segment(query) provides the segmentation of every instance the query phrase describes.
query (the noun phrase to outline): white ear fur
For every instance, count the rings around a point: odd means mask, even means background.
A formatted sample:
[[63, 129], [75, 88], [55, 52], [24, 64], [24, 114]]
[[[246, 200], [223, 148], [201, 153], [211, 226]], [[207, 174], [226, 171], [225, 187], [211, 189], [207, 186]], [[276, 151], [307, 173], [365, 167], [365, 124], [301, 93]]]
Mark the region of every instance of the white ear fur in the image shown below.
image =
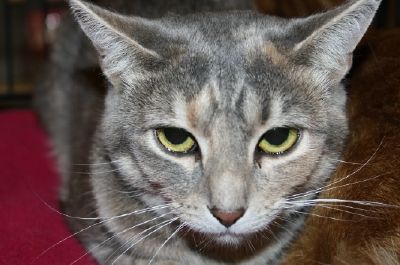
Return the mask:
[[[117, 82], [119, 75], [130, 67], [134, 67], [139, 73], [140, 69], [140, 63], [137, 58], [156, 58], [160, 57], [157, 53], [142, 46], [136, 41], [123, 32], [124, 27], [131, 26], [131, 27], [140, 26], [140, 18], [122, 16], [111, 12], [89, 3], [78, 0], [71, 0], [69, 1], [73, 14], [74, 14], [82, 29], [92, 42], [100, 54], [102, 59], [101, 63], [104, 73], [112, 83]], [[136, 61], [137, 65], [131, 65], [135, 63]]]
[[340, 79], [345, 75], [351, 66], [351, 56], [353, 52], [368, 28], [382, 0], [358, 0], [348, 2], [342, 6], [325, 14], [330, 17], [333, 11], [335, 15], [328, 20], [304, 40], [296, 45], [294, 49], [295, 58], [322, 70], [334, 71]]

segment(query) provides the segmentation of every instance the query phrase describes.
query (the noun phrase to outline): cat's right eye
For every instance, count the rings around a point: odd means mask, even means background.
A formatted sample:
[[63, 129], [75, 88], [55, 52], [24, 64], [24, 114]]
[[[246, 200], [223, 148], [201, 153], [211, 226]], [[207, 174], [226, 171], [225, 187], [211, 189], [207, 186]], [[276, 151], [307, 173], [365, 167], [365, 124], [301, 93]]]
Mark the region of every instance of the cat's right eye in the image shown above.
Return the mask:
[[181, 153], [186, 154], [195, 151], [197, 147], [197, 144], [194, 138], [190, 133], [183, 129], [167, 127], [168, 128], [161, 128], [156, 130], [156, 135], [158, 140], [168, 151], [176, 153]]

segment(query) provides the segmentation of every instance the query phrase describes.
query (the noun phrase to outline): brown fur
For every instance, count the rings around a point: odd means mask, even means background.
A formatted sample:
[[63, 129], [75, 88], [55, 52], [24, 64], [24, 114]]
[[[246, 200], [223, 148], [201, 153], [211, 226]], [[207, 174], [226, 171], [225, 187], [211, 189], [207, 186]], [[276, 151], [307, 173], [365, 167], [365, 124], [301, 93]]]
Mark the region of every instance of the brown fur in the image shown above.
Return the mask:
[[286, 64], [288, 62], [288, 58], [286, 56], [279, 52], [275, 45], [271, 42], [267, 42], [265, 45], [265, 47], [264, 51], [267, 57], [271, 60], [273, 64], [278, 65]]
[[[355, 65], [349, 90], [349, 105], [350, 128], [351, 134], [344, 157], [344, 161], [364, 163], [371, 158], [370, 162], [358, 172], [334, 186], [350, 185], [343, 187], [339, 187], [323, 193], [322, 197], [364, 201], [374, 201], [399, 206], [397, 207], [385, 207], [350, 205], [367, 211], [340, 208], [332, 209], [320, 207], [315, 208], [307, 222], [304, 233], [295, 244], [283, 264], [288, 265], [298, 264], [367, 265], [400, 265], [400, 109], [400, 35], [400, 30], [394, 30], [389, 32], [371, 34], [359, 48], [355, 55]], [[342, 163], [330, 182], [337, 181], [358, 169], [361, 165]], [[332, 217], [347, 221], [340, 221], [329, 219], [324, 217]], [[344, 212], [337, 209], [350, 211]], [[371, 157], [376, 152], [375, 156]]]

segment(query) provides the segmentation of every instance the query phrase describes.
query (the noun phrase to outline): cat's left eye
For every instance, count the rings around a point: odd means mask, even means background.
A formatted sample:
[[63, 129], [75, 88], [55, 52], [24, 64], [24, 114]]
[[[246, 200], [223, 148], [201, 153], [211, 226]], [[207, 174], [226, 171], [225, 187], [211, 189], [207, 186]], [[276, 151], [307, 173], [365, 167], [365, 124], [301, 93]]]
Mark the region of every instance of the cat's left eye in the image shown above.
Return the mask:
[[194, 138], [190, 133], [183, 129], [177, 128], [161, 128], [156, 130], [156, 135], [159, 141], [165, 148], [171, 152], [177, 153], [181, 153], [186, 154], [195, 151], [197, 147], [197, 144]]
[[258, 144], [258, 149], [267, 154], [278, 155], [288, 151], [297, 143], [300, 134], [298, 129], [292, 128], [282, 127], [278, 127], [270, 130], [265, 133], [261, 138]]

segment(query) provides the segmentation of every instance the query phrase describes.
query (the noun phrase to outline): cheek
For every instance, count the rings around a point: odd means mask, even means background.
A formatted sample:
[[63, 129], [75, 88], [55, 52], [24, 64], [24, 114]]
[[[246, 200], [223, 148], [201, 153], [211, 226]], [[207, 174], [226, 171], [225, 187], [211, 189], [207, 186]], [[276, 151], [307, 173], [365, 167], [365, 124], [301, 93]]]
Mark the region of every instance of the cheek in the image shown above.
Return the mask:
[[270, 166], [262, 169], [262, 177], [257, 179], [257, 185], [262, 191], [264, 197], [268, 199], [269, 198], [273, 198], [277, 199], [286, 197], [291, 193], [294, 187], [305, 184], [309, 178], [309, 174], [313, 171], [307, 168], [307, 169], [300, 165], [300, 166], [295, 165], [283, 165], [274, 167]]
[[[146, 149], [147, 157], [145, 154], [141, 154], [143, 159], [141, 165], [146, 164], [146, 171], [148, 179], [151, 180], [152, 188], [166, 195], [171, 198], [185, 197], [189, 193], [191, 192], [198, 183], [202, 176], [202, 171], [201, 162], [193, 155], [188, 155], [178, 156], [168, 152], [167, 150], [163, 150], [163, 147], [157, 141], [152, 133], [148, 133], [142, 140], [142, 145]], [[148, 159], [151, 154], [152, 159]]]
[[306, 135], [292, 153], [278, 157], [273, 158], [265, 156], [260, 160], [261, 168], [258, 180], [263, 187], [265, 189], [279, 197], [285, 196], [291, 192], [294, 187], [306, 184], [311, 181], [320, 161], [321, 155], [322, 153], [323, 139], [318, 139], [310, 143], [310, 137]]
[[298, 160], [292, 161], [288, 164], [276, 166], [271, 168], [268, 175], [271, 182], [277, 182], [280, 184], [291, 187], [303, 184], [310, 179], [316, 165], [317, 158], [309, 156], [305, 156]]
[[[274, 204], [283, 200], [284, 201], [291, 195], [298, 192], [297, 187], [301, 188], [302, 192], [304, 188], [308, 190], [311, 185], [311, 176], [313, 172], [315, 160], [309, 160], [305, 157], [300, 160], [290, 161], [292, 163], [276, 165], [277, 166], [269, 165], [262, 168], [258, 174], [256, 174], [257, 196], [253, 196], [255, 200], [262, 205], [274, 208]], [[260, 211], [265, 209], [261, 209]]]

